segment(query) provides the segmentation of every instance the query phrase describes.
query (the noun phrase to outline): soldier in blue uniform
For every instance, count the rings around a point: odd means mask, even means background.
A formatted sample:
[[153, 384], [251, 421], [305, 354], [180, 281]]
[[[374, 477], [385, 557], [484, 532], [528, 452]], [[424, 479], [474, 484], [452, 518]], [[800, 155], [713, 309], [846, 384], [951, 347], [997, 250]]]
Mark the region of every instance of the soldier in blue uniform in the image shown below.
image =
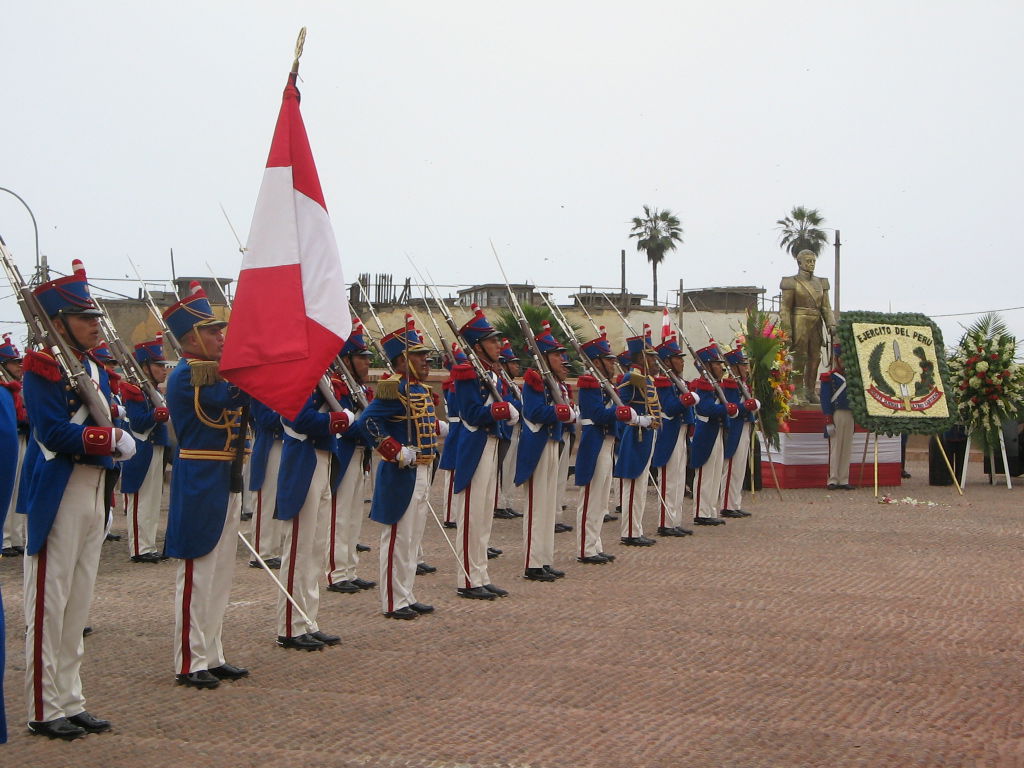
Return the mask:
[[647, 495], [648, 475], [657, 433], [661, 428], [661, 406], [654, 379], [650, 372], [653, 364], [649, 359], [658, 354], [651, 343], [649, 326], [645, 324], [643, 335], [627, 338], [627, 345], [631, 367], [623, 378], [619, 389], [620, 399], [637, 413], [637, 418], [619, 426], [619, 444], [617, 449], [614, 476], [623, 480], [621, 491], [621, 543], [628, 546], [653, 546], [657, 541], [643, 535], [642, 519]]
[[197, 281], [192, 283], [190, 294], [162, 313], [168, 328], [179, 341], [184, 354], [167, 379], [167, 403], [178, 441], [178, 452], [173, 466], [165, 554], [180, 560], [177, 573], [175, 603], [174, 665], [177, 684], [201, 688], [214, 688], [223, 680], [233, 680], [248, 675], [248, 670], [226, 662], [222, 642], [223, 617], [230, 594], [241, 506], [242, 475], [239, 455], [244, 449], [247, 396], [219, 376], [219, 365], [224, 343], [223, 329], [227, 322], [215, 318], [207, 298]]
[[369, 518], [381, 525], [380, 546], [380, 584], [384, 615], [390, 618], [412, 620], [435, 609], [415, 600], [414, 589], [418, 552], [426, 520], [433, 462], [437, 452], [438, 427], [431, 390], [425, 382], [430, 372], [429, 352], [408, 315], [406, 325], [382, 338], [381, 344], [397, 374], [378, 383], [374, 399], [356, 421], [356, 425], [372, 442], [383, 459], [378, 466]]
[[[697, 404], [700, 396], [690, 391], [680, 391], [670, 377], [661, 375], [654, 379], [661, 407], [662, 427], [655, 444], [651, 466], [660, 470], [658, 480], [660, 487], [658, 534], [663, 537], [679, 537], [692, 534], [692, 530], [682, 527], [687, 456], [687, 436], [690, 425], [695, 424], [693, 406]], [[665, 366], [681, 380], [684, 362], [684, 355], [674, 335], [663, 341], [656, 349]]]
[[829, 441], [829, 474], [827, 485], [828, 490], [842, 489], [851, 491], [854, 487], [849, 483], [850, 457], [855, 426], [847, 395], [847, 382], [840, 353], [841, 349], [840, 344], [833, 344], [833, 370], [820, 374], [820, 402], [826, 423], [825, 434]]
[[549, 582], [564, 576], [564, 572], [554, 567], [554, 527], [558, 494], [558, 450], [561, 443], [563, 425], [576, 421], [577, 413], [568, 388], [564, 382], [568, 375], [568, 360], [565, 347], [553, 336], [549, 323], [545, 321], [541, 332], [535, 336], [536, 343], [561, 391], [563, 403], [557, 404], [540, 373], [534, 369], [528, 369], [524, 377], [523, 398], [523, 426], [518, 450], [515, 485], [526, 484], [526, 513], [524, 517], [525, 579]]
[[[577, 560], [582, 563], [603, 564], [614, 560], [615, 556], [604, 552], [600, 534], [610, 495], [616, 427], [618, 422], [629, 422], [637, 419], [638, 415], [629, 405], [617, 407], [592, 374], [583, 374], [577, 380], [581, 434], [575, 467], [574, 482], [580, 489], [577, 500]], [[615, 357], [606, 338], [603, 334], [582, 344], [581, 349], [609, 382], [615, 377]]]
[[16, 405], [18, 450], [15, 462], [14, 486], [10, 498], [6, 519], [2, 526], [2, 545], [0, 545], [0, 556], [19, 556], [24, 554], [25, 536], [25, 515], [16, 514], [16, 504], [18, 493], [19, 482], [26, 453], [29, 428], [21, 390], [22, 370], [22, 356], [8, 334], [3, 334], [3, 342], [0, 346], [0, 362], [8, 379], [1, 384], [8, 388]]
[[452, 368], [457, 409], [462, 427], [455, 460], [453, 506], [459, 531], [457, 545], [463, 570], [456, 574], [457, 594], [463, 598], [490, 600], [508, 595], [507, 591], [491, 583], [488, 571], [488, 551], [498, 478], [499, 440], [511, 438], [510, 428], [519, 420], [519, 410], [511, 402], [511, 391], [498, 374], [501, 343], [500, 335], [487, 320], [479, 306], [473, 304], [474, 315], [460, 330], [461, 337], [468, 343], [493, 384], [503, 399], [497, 403], [470, 363], [461, 363]]
[[749, 411], [740, 395], [739, 382], [747, 383], [750, 371], [749, 362], [742, 348], [738, 346], [726, 352], [724, 356], [733, 378], [725, 380], [735, 385], [725, 390], [728, 394], [733, 393], [736, 403], [741, 406], [741, 412], [738, 418], [730, 420], [726, 437], [723, 457], [724, 463], [719, 502], [720, 515], [724, 518], [740, 518], [749, 517], [750, 513], [742, 510], [742, 487], [750, 452], [753, 425], [756, 421], [757, 408]]
[[450, 354], [445, 356], [444, 364], [450, 375], [442, 384], [442, 390], [445, 403], [447, 420], [449, 424], [449, 430], [445, 440], [438, 467], [442, 474], [445, 491], [444, 518], [443, 527], [453, 529], [457, 527], [454, 517], [454, 480], [458, 442], [462, 432], [461, 418], [458, 413], [458, 408], [455, 385], [451, 372], [454, 367], [468, 362], [466, 355], [456, 343], [452, 342]]
[[[516, 458], [522, 424], [510, 425], [506, 424], [499, 430], [498, 477], [498, 491], [494, 517], [501, 519], [521, 518], [523, 513], [511, 507], [511, 500], [515, 486], [514, 482]], [[508, 338], [502, 338], [502, 345], [499, 353], [501, 365], [509, 380], [514, 381], [522, 375], [522, 368], [520, 359], [513, 349]], [[509, 401], [521, 413], [522, 403], [513, 390], [508, 396]]]
[[[250, 460], [248, 485], [250, 492], [254, 493], [256, 506], [252, 518], [252, 544], [262, 560], [272, 569], [279, 569], [281, 565], [281, 552], [284, 524], [274, 517], [284, 431], [280, 415], [258, 400], [251, 399], [250, 414], [254, 436]], [[248, 565], [253, 568], [260, 568], [259, 562], [253, 558]]]
[[[85, 645], [81, 642], [91, 601], [104, 533], [105, 474], [113, 467], [113, 459], [129, 459], [135, 451], [135, 440], [118, 427], [98, 427], [57, 361], [46, 351], [32, 351], [25, 356], [24, 395], [33, 439], [40, 448], [28, 468], [20, 492], [26, 499], [28, 542], [24, 559], [24, 606], [26, 626], [26, 685], [30, 731], [53, 738], [74, 739], [89, 733], [110, 730], [110, 723], [86, 712], [79, 673]], [[84, 268], [77, 260], [72, 275], [42, 284], [34, 290], [39, 303], [95, 383], [105, 403], [110, 403], [111, 393], [107, 371], [85, 353], [99, 342], [99, 311], [90, 295]]]
[[[163, 559], [155, 546], [164, 486], [164, 455], [168, 440], [167, 422], [170, 414], [165, 406], [156, 406], [142, 389], [128, 382], [122, 382], [121, 390], [130, 429], [137, 442], [136, 455], [129, 461], [121, 463], [121, 492], [125, 494], [130, 560], [137, 563], [157, 563]], [[163, 352], [162, 335], [158, 334], [156, 338], [136, 345], [133, 353], [144, 373], [157, 388], [164, 383], [168, 375]]]
[[[338, 487], [332, 498], [331, 529], [328, 534], [327, 589], [334, 592], [353, 593], [371, 589], [376, 586], [376, 582], [358, 577], [356, 571], [359, 560], [357, 546], [363, 518], [363, 468], [366, 452], [373, 447], [359, 430], [349, 429], [339, 436], [337, 454]], [[368, 379], [371, 355], [365, 340], [365, 329], [359, 318], [354, 318], [352, 331], [341, 351], [341, 360], [361, 389], [367, 402], [373, 401], [374, 391], [364, 383]], [[341, 380], [335, 380], [336, 393], [342, 406], [355, 414], [361, 410], [353, 394]]]

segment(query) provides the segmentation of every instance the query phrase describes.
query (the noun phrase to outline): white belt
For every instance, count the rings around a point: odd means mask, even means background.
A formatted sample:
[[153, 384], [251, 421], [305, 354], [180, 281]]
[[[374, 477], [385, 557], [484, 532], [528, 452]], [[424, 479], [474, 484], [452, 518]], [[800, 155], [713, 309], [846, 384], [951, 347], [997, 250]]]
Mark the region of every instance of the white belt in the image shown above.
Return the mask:
[[459, 423], [461, 422], [461, 418], [457, 416], [449, 416], [448, 420], [450, 424], [451, 423]]
[[587, 418], [579, 418], [578, 423], [582, 426], [589, 426], [594, 425], [594, 420]]

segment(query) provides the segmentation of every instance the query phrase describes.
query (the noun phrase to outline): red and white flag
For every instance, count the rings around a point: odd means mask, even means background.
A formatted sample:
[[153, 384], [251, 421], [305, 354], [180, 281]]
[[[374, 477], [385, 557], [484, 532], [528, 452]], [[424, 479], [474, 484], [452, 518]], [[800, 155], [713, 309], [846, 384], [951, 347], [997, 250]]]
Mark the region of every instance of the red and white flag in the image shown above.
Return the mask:
[[289, 419], [295, 417], [351, 331], [351, 322], [341, 261], [299, 107], [300, 97], [293, 72], [286, 86], [240, 272], [220, 368], [222, 376]]
[[667, 308], [663, 308], [661, 332], [662, 342], [664, 342], [671, 334], [671, 322], [669, 312]]

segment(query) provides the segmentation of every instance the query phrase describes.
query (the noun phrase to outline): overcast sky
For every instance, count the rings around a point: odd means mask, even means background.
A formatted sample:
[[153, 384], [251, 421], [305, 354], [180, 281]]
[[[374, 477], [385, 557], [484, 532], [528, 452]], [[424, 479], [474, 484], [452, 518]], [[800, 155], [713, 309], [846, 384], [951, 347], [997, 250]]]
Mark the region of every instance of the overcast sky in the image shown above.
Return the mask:
[[[222, 203], [245, 240], [298, 30], [309, 27], [301, 69], [302, 110], [347, 272], [408, 274], [407, 250], [443, 284], [499, 281], [487, 241], [493, 237], [513, 280], [560, 286], [619, 285], [619, 250], [627, 248], [627, 281], [632, 291], [651, 293], [650, 267], [628, 237], [629, 221], [645, 203], [674, 211], [683, 222], [684, 242], [658, 272], [662, 296], [678, 286], [764, 285], [771, 295], [796, 265], [777, 245], [775, 222], [797, 203], [817, 208], [843, 234], [842, 308], [947, 313], [1023, 306], [1018, 267], [1024, 114], [1024, 2], [1004, 1], [720, 2], [345, 2], [45, 2], [6, 2], [0, 22], [0, 183], [25, 197], [39, 221], [41, 249], [62, 272], [81, 257], [93, 278], [127, 276], [129, 254], [147, 277], [169, 276], [168, 250], [173, 246], [179, 274], [236, 273], [241, 257], [218, 205]], [[28, 274], [35, 258], [30, 221], [16, 200], [0, 192], [0, 231]], [[940, 320], [949, 344], [972, 317]], [[1024, 310], [1003, 315], [1024, 336]], [[833, 278], [830, 248], [819, 263], [818, 274]], [[0, 304], [0, 321], [19, 316], [9, 299]]]

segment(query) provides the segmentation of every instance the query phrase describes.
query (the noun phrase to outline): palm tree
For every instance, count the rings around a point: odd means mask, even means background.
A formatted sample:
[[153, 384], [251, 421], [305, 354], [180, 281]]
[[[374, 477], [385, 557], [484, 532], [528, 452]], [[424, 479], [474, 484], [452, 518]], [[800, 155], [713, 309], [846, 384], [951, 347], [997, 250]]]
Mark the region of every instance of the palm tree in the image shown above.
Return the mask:
[[644, 252], [652, 266], [653, 276], [653, 287], [652, 298], [654, 305], [658, 306], [658, 288], [657, 273], [658, 267], [668, 252], [676, 249], [677, 244], [682, 243], [683, 232], [679, 218], [667, 210], [660, 210], [644, 204], [643, 208], [644, 216], [632, 218], [632, 229], [628, 237], [637, 237], [637, 250]]
[[789, 215], [777, 221], [777, 227], [780, 231], [780, 247], [788, 251], [794, 258], [801, 250], [811, 250], [818, 256], [822, 246], [828, 244], [828, 238], [826, 233], [817, 227], [826, 222], [817, 209], [809, 209], [803, 206], [795, 206]]

